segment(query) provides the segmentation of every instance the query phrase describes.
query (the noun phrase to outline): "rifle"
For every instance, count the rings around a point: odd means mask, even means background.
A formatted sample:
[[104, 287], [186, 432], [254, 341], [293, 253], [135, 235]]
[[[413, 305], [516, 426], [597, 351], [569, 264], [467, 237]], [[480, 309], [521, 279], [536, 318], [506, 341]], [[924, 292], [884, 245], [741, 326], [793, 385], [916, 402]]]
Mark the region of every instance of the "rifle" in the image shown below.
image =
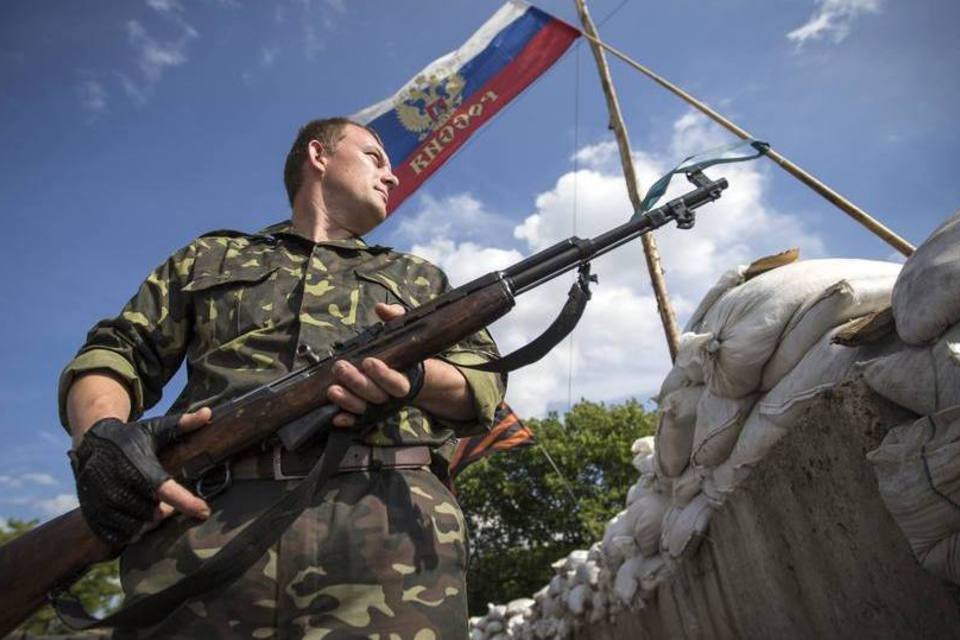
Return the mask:
[[[202, 482], [204, 475], [240, 452], [271, 437], [278, 437], [286, 448], [295, 449], [317, 435], [338, 410], [326, 401], [326, 390], [333, 382], [332, 366], [338, 359], [358, 363], [367, 357], [377, 357], [396, 370], [404, 370], [447, 349], [506, 314], [514, 306], [514, 297], [579, 266], [582, 286], [586, 290], [586, 270], [591, 260], [674, 220], [682, 230], [693, 227], [695, 209], [719, 198], [729, 183], [724, 179], [713, 181], [696, 169], [686, 175], [697, 188], [649, 212], [637, 212], [628, 222], [592, 239], [568, 238], [501, 271], [492, 272], [444, 294], [396, 319], [372, 325], [305, 367], [293, 371], [272, 382], [213, 408], [213, 418], [202, 429], [189, 433], [157, 454], [167, 472], [185, 484]], [[4, 636], [46, 602], [49, 594], [65, 589], [94, 564], [113, 558], [119, 551], [94, 536], [78, 508], [24, 534], [0, 548], [0, 584], [4, 585], [0, 601], [0, 637]], [[521, 357], [512, 360], [524, 365], [533, 360]], [[503, 357], [506, 361], [519, 352]]]

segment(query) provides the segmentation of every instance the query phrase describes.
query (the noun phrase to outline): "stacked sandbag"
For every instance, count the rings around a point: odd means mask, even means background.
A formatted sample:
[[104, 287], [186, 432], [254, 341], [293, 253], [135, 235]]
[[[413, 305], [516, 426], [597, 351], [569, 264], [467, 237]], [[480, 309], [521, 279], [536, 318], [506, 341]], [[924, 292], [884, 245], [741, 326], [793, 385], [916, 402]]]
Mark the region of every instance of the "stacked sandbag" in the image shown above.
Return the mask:
[[488, 613], [481, 617], [473, 617], [469, 619], [470, 635], [470, 640], [507, 640], [518, 637], [528, 618], [535, 603], [533, 599], [521, 598], [504, 605], [488, 604]]
[[[846, 259], [828, 259], [792, 263], [762, 274], [726, 292], [706, 313], [697, 332], [683, 334], [676, 360], [691, 381], [704, 380], [710, 390], [720, 397], [737, 399], [754, 392], [771, 388], [827, 330], [850, 319], [877, 310], [888, 303], [892, 286], [901, 266], [894, 263]], [[779, 352], [782, 341], [787, 348]]]
[[960, 322], [960, 210], [931, 234], [906, 261], [894, 288], [892, 299], [892, 305], [897, 331], [902, 340], [908, 344], [917, 346], [927, 344], [935, 340], [948, 328]]
[[[789, 252], [727, 271], [710, 291], [689, 321], [675, 366], [666, 377], [656, 398], [661, 412], [655, 437], [637, 439], [631, 450], [639, 478], [628, 492], [625, 508], [608, 522], [602, 539], [588, 551], [577, 551], [552, 565], [555, 573], [549, 584], [534, 595], [534, 604], [512, 629], [503, 623], [508, 638], [571, 638], [583, 625], [613, 619], [621, 610], [643, 608], [660, 584], [672, 575], [678, 563], [694, 553], [707, 531], [712, 512], [790, 427], [810, 401], [839, 382], [857, 362], [888, 355], [882, 347], [847, 348], [833, 343], [832, 338], [846, 321], [887, 307], [900, 265], [862, 260], [819, 260], [795, 263], [796, 252]], [[486, 630], [494, 618], [484, 619], [473, 627]]]
[[[821, 260], [773, 263], [769, 258], [760, 260], [767, 268], [743, 267], [725, 273], [713, 290], [726, 288], [708, 308], [698, 307], [699, 321], [688, 324], [688, 332], [683, 335], [676, 365], [667, 377], [658, 397], [662, 410], [657, 436], [657, 473], [671, 500], [662, 525], [661, 551], [674, 560], [696, 548], [713, 511], [786, 432], [813, 398], [837, 384], [864, 355], [862, 350], [832, 344], [832, 337], [847, 321], [888, 307], [899, 264], [862, 260]], [[742, 283], [731, 286], [736, 274], [743, 274]], [[878, 354], [877, 348], [868, 348], [870, 358]]]
[[866, 456], [873, 465], [882, 497], [889, 511], [909, 542], [918, 561], [928, 570], [960, 585], [960, 406], [955, 406], [889, 430], [879, 447]]

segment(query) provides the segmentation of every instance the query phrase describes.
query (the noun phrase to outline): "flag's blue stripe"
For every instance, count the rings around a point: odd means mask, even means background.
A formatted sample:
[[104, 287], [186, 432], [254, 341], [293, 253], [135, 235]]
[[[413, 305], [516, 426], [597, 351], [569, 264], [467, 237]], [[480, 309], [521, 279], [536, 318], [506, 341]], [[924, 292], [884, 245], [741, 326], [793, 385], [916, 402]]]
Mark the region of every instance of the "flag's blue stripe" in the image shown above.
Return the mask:
[[[551, 16], [532, 6], [494, 37], [487, 47], [461, 67], [459, 73], [466, 81], [462, 99], [466, 100], [508, 65], [523, 51], [529, 41], [548, 23], [552, 20]], [[390, 110], [367, 124], [377, 131], [383, 140], [387, 152], [394, 165], [403, 162], [421, 143], [415, 134], [404, 127], [398, 118], [395, 110]]]

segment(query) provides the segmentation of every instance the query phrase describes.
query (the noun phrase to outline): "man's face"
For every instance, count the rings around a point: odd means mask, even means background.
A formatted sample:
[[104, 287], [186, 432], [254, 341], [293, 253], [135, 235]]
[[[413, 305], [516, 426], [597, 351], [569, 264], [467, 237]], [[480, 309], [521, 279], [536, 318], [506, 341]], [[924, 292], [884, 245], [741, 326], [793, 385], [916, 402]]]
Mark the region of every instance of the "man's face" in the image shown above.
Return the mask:
[[332, 220], [342, 228], [356, 235], [363, 235], [385, 220], [389, 193], [399, 182], [393, 174], [386, 152], [374, 136], [364, 128], [347, 124], [342, 131], [342, 137], [333, 152], [326, 154], [326, 166], [322, 180], [327, 211]]

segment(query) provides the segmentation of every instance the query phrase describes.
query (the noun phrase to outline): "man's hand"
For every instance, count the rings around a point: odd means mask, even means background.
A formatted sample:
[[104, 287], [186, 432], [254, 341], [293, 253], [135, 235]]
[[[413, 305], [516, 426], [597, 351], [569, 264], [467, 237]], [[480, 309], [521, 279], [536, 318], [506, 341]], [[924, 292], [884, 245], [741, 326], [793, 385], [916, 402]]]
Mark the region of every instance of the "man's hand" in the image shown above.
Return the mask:
[[83, 435], [79, 445], [71, 454], [81, 509], [90, 527], [100, 538], [114, 545], [126, 544], [135, 537], [149, 524], [158, 522], [177, 510], [194, 517], [205, 519], [211, 513], [208, 505], [170, 477], [160, 464], [156, 452], [179, 437], [183, 433], [197, 429], [209, 422], [212, 413], [207, 407], [194, 413], [150, 419], [126, 424], [115, 418], [105, 418], [97, 422]]
[[[369, 404], [382, 404], [396, 398], [405, 398], [411, 392], [411, 382], [407, 375], [389, 367], [382, 361], [376, 358], [366, 358], [361, 362], [359, 367], [342, 360], [335, 363], [333, 370], [336, 384], [330, 386], [327, 392], [328, 399], [343, 410], [334, 417], [333, 424], [339, 427], [349, 427], [355, 424], [357, 417], [365, 412]], [[374, 310], [383, 321], [388, 321], [404, 314], [406, 310], [400, 305], [390, 305], [378, 302]]]

